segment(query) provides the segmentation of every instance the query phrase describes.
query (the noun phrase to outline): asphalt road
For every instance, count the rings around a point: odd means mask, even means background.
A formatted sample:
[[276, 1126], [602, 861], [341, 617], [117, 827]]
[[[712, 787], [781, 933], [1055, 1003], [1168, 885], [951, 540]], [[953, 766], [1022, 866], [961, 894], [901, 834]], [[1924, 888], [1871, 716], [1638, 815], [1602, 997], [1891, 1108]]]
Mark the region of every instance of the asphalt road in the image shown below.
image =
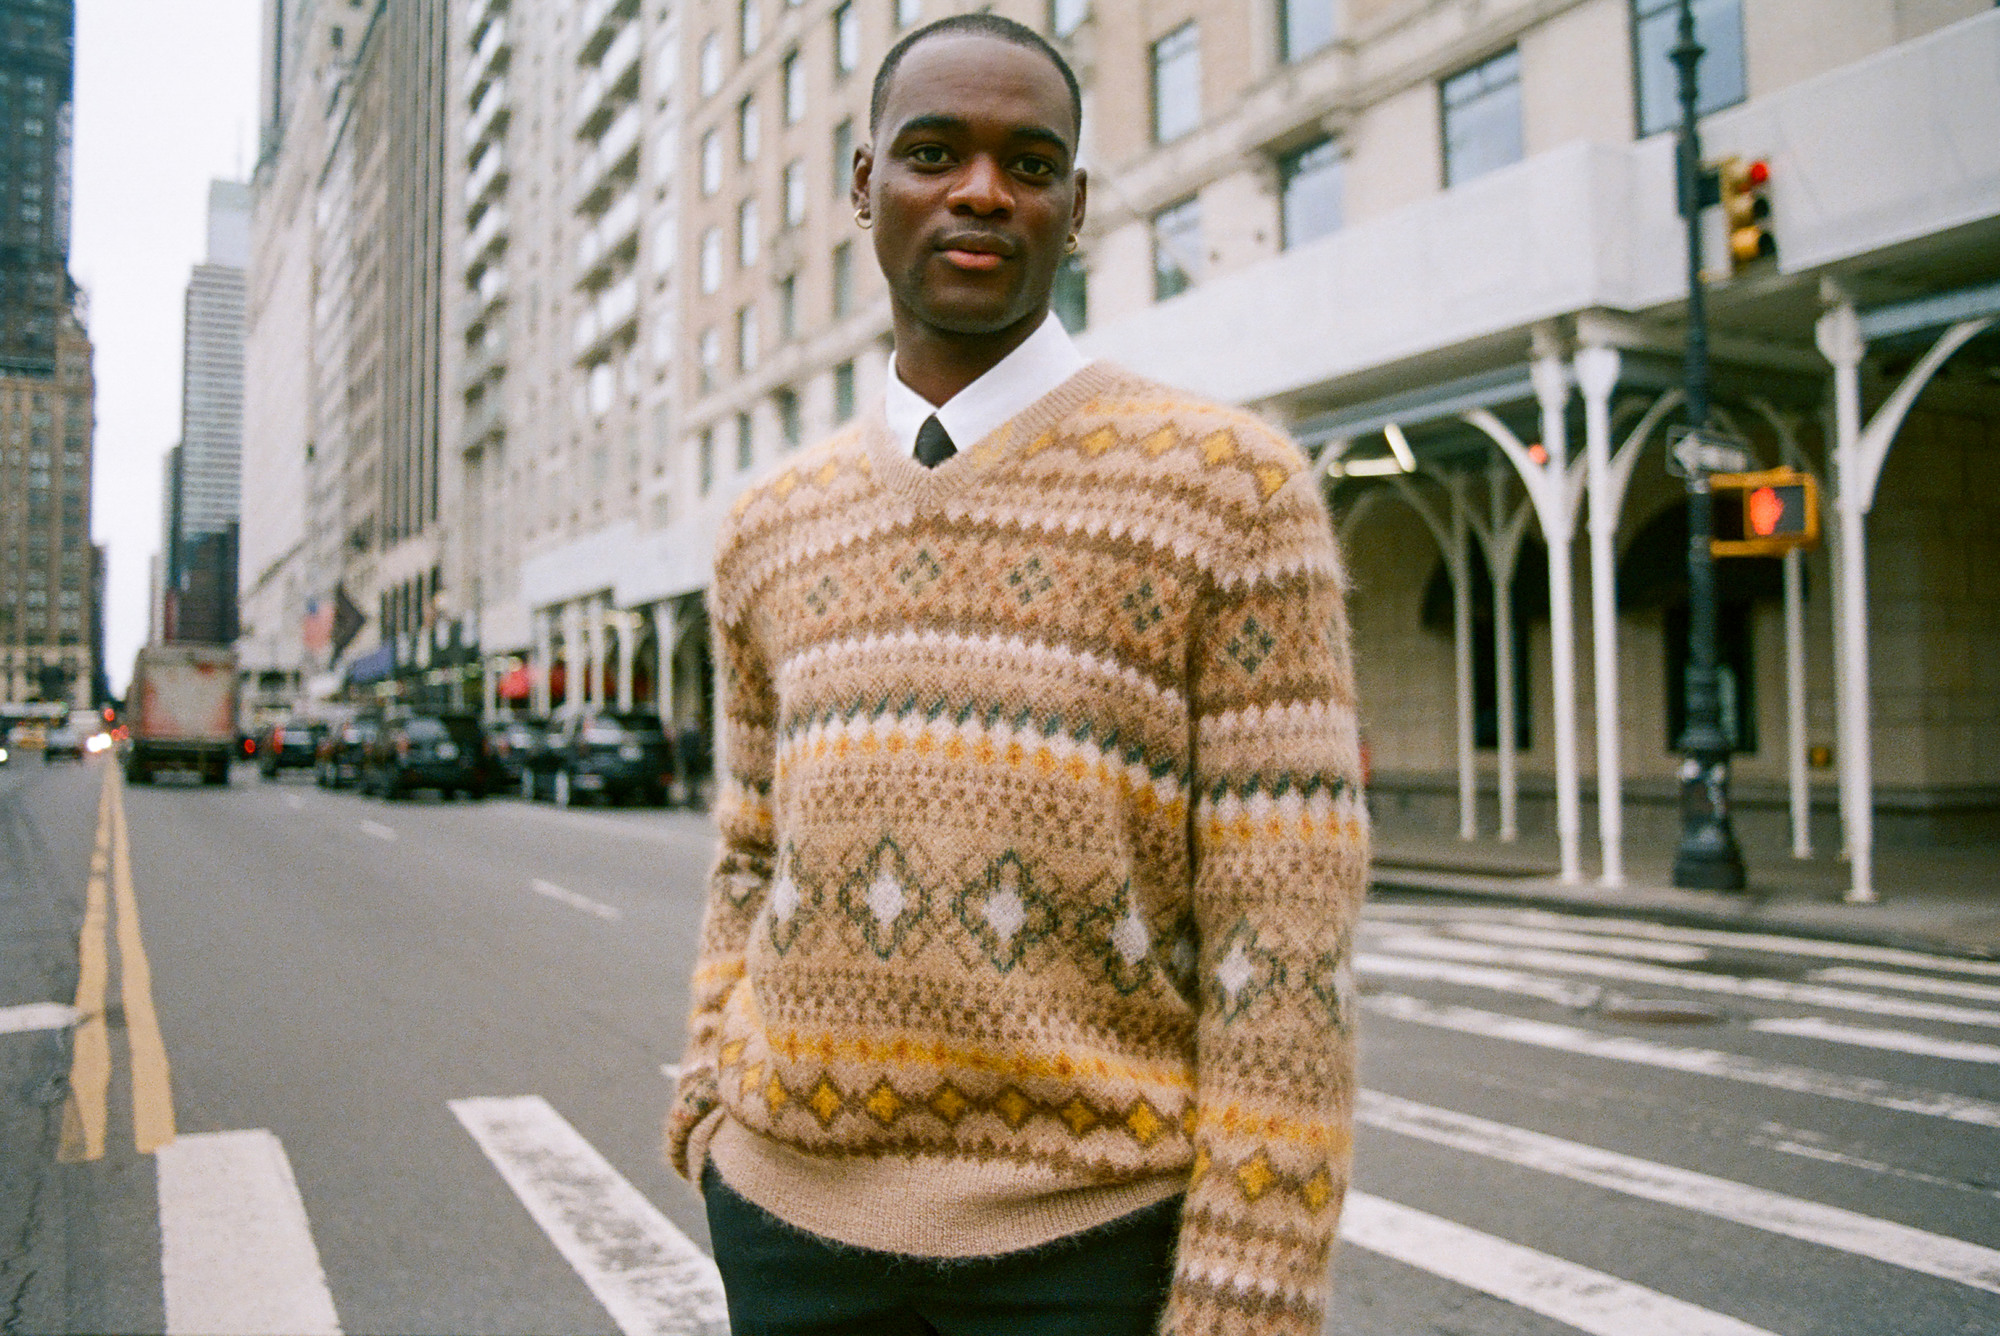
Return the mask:
[[[517, 801], [388, 803], [240, 773], [231, 788], [106, 786], [101, 766], [0, 768], [0, 1018], [103, 989], [98, 1025], [18, 1022], [0, 1037], [0, 1331], [53, 1332], [247, 1329], [388, 1332], [717, 1331], [700, 1204], [661, 1164], [657, 1137], [682, 1024], [712, 831], [705, 818], [684, 812], [568, 811]], [[1329, 1333], [1595, 1333], [1623, 1336], [2000, 1332], [2000, 968], [1834, 947], [1414, 900], [1374, 903], [1360, 945], [1364, 1079], [1356, 1169]], [[104, 1054], [101, 1151], [91, 1148], [93, 1051]], [[229, 1294], [263, 1294], [265, 1309], [228, 1311]], [[163, 1114], [177, 1136], [140, 1150]]]

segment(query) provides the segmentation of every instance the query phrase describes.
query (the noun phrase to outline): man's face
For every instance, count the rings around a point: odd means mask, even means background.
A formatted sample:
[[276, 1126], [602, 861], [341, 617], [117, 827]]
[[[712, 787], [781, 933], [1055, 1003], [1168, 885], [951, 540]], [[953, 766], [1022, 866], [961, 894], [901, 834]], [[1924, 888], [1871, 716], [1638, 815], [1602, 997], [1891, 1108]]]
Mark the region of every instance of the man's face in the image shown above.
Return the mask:
[[1044, 314], [1067, 240], [1083, 222], [1085, 175], [1073, 167], [1075, 129], [1067, 85], [1043, 54], [1002, 39], [968, 33], [930, 38], [909, 49], [892, 77], [875, 144], [856, 156], [854, 205], [873, 217], [875, 251], [899, 314], [935, 331], [955, 334], [997, 334]]

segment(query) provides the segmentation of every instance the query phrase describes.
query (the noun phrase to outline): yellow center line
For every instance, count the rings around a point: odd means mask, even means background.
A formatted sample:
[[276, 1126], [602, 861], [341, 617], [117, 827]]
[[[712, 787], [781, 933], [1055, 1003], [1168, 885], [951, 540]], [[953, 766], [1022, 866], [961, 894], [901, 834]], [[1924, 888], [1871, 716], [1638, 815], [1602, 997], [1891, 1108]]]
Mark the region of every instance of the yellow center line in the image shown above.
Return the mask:
[[100, 1159], [104, 1153], [110, 1062], [105, 1007], [108, 970], [106, 877], [112, 822], [112, 790], [115, 768], [107, 765], [90, 868], [84, 918], [79, 941], [79, 974], [74, 1006], [80, 1018], [72, 1040], [73, 1057], [58, 1153], [59, 1162], [71, 1163]]
[[132, 1065], [134, 1133], [137, 1153], [150, 1154], [174, 1140], [176, 1132], [169, 1067], [152, 994], [150, 968], [142, 944], [139, 915], [131, 872], [130, 845], [122, 796], [123, 786], [116, 767], [108, 767], [114, 832], [111, 869], [118, 916], [118, 944], [121, 961], [122, 993]]

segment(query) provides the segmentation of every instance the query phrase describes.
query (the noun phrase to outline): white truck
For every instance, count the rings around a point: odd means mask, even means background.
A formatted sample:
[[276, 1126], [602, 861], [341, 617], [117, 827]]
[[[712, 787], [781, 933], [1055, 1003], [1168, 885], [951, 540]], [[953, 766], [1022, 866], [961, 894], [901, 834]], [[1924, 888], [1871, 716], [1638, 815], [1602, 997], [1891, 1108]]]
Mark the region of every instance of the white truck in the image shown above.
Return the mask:
[[124, 764], [128, 782], [147, 785], [161, 769], [197, 770], [205, 784], [226, 785], [235, 748], [238, 707], [238, 681], [234, 651], [227, 645], [180, 643], [144, 646], [139, 652], [126, 696], [126, 718], [129, 734]]

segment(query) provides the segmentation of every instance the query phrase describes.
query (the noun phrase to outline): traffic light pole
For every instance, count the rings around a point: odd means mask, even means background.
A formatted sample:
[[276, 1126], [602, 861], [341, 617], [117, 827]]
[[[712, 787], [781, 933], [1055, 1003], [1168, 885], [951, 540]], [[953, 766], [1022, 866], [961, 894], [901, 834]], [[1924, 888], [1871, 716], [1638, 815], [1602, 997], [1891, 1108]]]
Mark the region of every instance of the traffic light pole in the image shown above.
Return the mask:
[[[1673, 885], [1692, 889], [1735, 890], [1745, 886], [1745, 869], [1731, 823], [1729, 792], [1730, 743], [1721, 729], [1717, 663], [1717, 607], [1714, 560], [1710, 548], [1713, 526], [1713, 500], [1705, 469], [1691, 459], [1687, 469], [1689, 609], [1688, 660], [1685, 675], [1685, 728], [1679, 741], [1682, 829], [1673, 869]], [[1678, 144], [1679, 198], [1687, 229], [1688, 319], [1685, 359], [1685, 406], [1689, 431], [1698, 433], [1709, 425], [1710, 378], [1701, 235], [1702, 162], [1697, 123], [1698, 64], [1705, 50], [1695, 39], [1691, 0], [1678, 0], [1678, 41], [1670, 54], [1678, 69], [1681, 122]]]

